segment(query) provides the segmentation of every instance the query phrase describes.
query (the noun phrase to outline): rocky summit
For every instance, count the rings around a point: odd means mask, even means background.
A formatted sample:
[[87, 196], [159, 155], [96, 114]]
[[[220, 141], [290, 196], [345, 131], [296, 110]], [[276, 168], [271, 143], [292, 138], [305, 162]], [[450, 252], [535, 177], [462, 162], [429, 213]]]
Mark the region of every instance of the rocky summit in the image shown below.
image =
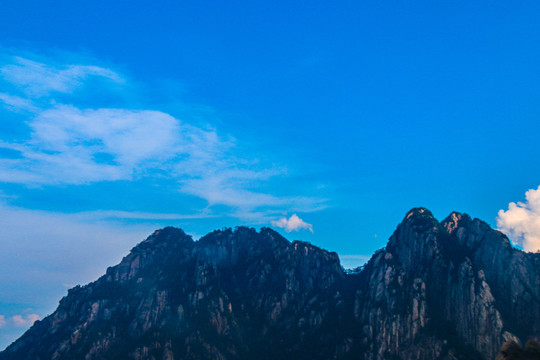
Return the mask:
[[305, 242], [290, 242], [268, 227], [258, 231], [244, 227], [215, 231], [195, 242], [180, 229], [169, 227], [157, 231], [134, 248], [118, 265], [111, 267], [95, 282], [69, 290], [54, 313], [33, 325], [27, 332], [0, 354], [0, 360], [101, 359], [362, 359], [494, 359], [503, 343], [508, 340], [524, 343], [529, 339], [540, 339], [540, 254], [526, 253], [512, 247], [506, 236], [479, 220], [455, 212], [439, 223], [426, 208], [417, 208], [409, 211], [384, 248], [376, 252], [365, 266], [352, 272], [343, 271], [337, 255]]

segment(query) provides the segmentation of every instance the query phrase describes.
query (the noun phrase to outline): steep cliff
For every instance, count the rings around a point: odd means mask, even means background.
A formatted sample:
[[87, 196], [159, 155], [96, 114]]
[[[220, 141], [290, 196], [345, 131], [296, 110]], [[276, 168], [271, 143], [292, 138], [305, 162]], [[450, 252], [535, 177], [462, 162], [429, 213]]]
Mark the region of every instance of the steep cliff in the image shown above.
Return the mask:
[[244, 227], [213, 232], [195, 242], [181, 230], [173, 228], [159, 230], [137, 246], [116, 266], [109, 268], [101, 278], [88, 285], [71, 289], [53, 314], [38, 322], [0, 355], [0, 359], [379, 359], [494, 359], [504, 341], [540, 338], [540, 254], [525, 253], [513, 248], [506, 237], [479, 220], [455, 213], [439, 223], [427, 209], [419, 208], [410, 211], [391, 237], [385, 249], [378, 251], [360, 272], [344, 273], [337, 255], [304, 242], [289, 242], [271, 229], [263, 228], [260, 232]]

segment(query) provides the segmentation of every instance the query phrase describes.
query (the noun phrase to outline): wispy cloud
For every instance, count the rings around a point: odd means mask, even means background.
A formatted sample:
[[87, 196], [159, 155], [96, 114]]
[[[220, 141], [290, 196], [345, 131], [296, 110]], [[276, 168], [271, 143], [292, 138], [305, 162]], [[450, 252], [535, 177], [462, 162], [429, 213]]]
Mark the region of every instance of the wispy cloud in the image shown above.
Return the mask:
[[0, 315], [0, 328], [4, 327], [6, 324], [7, 323], [4, 315]]
[[130, 181], [153, 176], [165, 177], [177, 181], [180, 192], [202, 198], [207, 201], [209, 206], [224, 205], [234, 210], [229, 213], [235, 215], [257, 213], [257, 208], [268, 207], [277, 210], [285, 206], [301, 211], [309, 211], [322, 206], [323, 200], [303, 196], [279, 196], [258, 190], [262, 184], [277, 176], [285, 176], [285, 167], [261, 164], [254, 155], [246, 156], [233, 138], [220, 136], [215, 128], [194, 126], [161, 111], [124, 108], [103, 108], [91, 109], [61, 102], [55, 97], [56, 93], [68, 94], [83, 86], [88, 78], [97, 77], [116, 82], [124, 82], [124, 78], [113, 70], [91, 65], [48, 63], [44, 60], [36, 61], [19, 57], [12, 57], [11, 62], [0, 67], [0, 74], [4, 81], [22, 89], [25, 97], [7, 93], [0, 94], [0, 100], [7, 109], [14, 111], [24, 110], [32, 113], [27, 122], [31, 132], [27, 138], [0, 142], [0, 148], [9, 149], [15, 156], [0, 159], [0, 181], [36, 186], [51, 185], [76, 185], [107, 181], [125, 180]]
[[40, 319], [39, 315], [35, 314], [29, 314], [25, 315], [15, 315], [12, 317], [10, 319], [13, 324], [18, 327], [28, 327], [32, 325], [36, 321]]
[[300, 218], [296, 214], [292, 214], [289, 219], [284, 217], [277, 220], [271, 222], [273, 226], [285, 229], [286, 232], [298, 231], [304, 229], [308, 230], [313, 233], [313, 228], [312, 224], [307, 223]]
[[81, 86], [84, 80], [90, 77], [101, 77], [116, 82], [123, 82], [123, 79], [118, 74], [111, 70], [97, 66], [89, 65], [72, 64], [64, 65], [51, 65], [16, 56], [12, 58], [12, 63], [4, 65], [0, 69], [0, 75], [8, 82], [14, 84], [28, 94], [35, 97], [39, 97], [47, 95], [52, 92], [69, 93]]
[[536, 189], [530, 189], [525, 193], [526, 201], [517, 203], [511, 202], [508, 206], [508, 210], [504, 211], [503, 209], [499, 210], [497, 220], [497, 225], [500, 230], [508, 235], [515, 245], [521, 246], [525, 251], [536, 252], [540, 252], [540, 186]]

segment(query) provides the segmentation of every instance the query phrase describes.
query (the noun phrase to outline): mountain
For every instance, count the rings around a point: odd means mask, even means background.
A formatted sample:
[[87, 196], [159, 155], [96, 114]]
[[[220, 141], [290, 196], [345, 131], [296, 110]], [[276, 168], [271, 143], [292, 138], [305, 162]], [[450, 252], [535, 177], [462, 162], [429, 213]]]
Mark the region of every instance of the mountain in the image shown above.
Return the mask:
[[390, 238], [386, 247], [376, 252], [364, 267], [353, 272], [344, 272], [337, 255], [302, 241], [290, 242], [268, 227], [258, 231], [243, 227], [214, 231], [195, 242], [180, 229], [169, 227], [157, 231], [134, 248], [118, 265], [108, 268], [105, 274], [95, 282], [69, 290], [54, 313], [33, 325], [27, 332], [0, 354], [0, 360], [15, 359], [301, 359], [494, 359], [503, 343], [508, 340], [524, 342], [530, 338], [540, 338], [540, 254], [526, 253], [512, 247], [506, 236], [479, 220], [455, 212], [439, 223], [426, 208], [416, 208], [409, 212]]

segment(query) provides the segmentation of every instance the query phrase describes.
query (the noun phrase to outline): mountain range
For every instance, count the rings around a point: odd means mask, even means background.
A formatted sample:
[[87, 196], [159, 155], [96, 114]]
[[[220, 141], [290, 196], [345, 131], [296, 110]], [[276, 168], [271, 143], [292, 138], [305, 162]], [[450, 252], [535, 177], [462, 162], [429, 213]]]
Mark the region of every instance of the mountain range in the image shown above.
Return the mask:
[[54, 313], [35, 323], [26, 333], [0, 353], [0, 360], [121, 359], [352, 359], [372, 360], [387, 359], [494, 359], [503, 343], [508, 340], [524, 343], [529, 339], [540, 339], [540, 253], [527, 253], [513, 247], [506, 236], [480, 220], [455, 212], [439, 223], [426, 208], [415, 208], [408, 212], [383, 249], [376, 252], [365, 266], [349, 271], [343, 269], [337, 254], [302, 241], [290, 242], [269, 227], [258, 231], [245, 227], [213, 231], [195, 242], [180, 229], [169, 227], [156, 231], [96, 281], [70, 289]]

